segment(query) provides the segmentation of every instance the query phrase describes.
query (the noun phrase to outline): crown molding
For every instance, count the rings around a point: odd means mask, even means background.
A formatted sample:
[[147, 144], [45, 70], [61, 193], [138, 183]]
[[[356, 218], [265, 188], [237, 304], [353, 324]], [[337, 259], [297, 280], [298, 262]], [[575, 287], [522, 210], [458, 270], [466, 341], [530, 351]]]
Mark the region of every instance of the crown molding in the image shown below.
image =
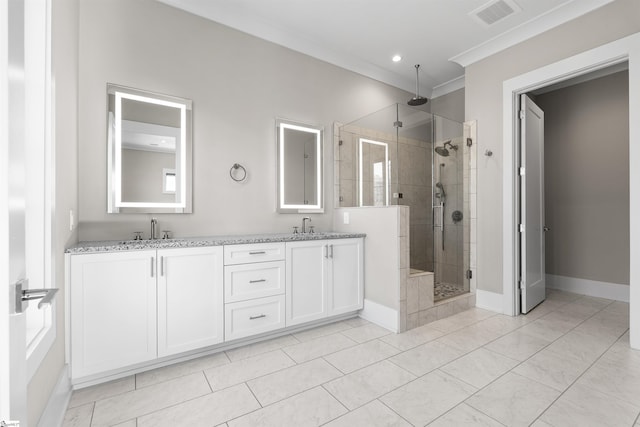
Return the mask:
[[477, 46], [450, 58], [449, 60], [465, 67], [488, 57], [508, 48], [565, 23], [614, 1], [615, 0], [580, 0], [563, 4], [536, 18], [520, 25], [489, 40]]
[[435, 86], [432, 91], [431, 98], [437, 98], [465, 87], [465, 76], [463, 75], [442, 84]]

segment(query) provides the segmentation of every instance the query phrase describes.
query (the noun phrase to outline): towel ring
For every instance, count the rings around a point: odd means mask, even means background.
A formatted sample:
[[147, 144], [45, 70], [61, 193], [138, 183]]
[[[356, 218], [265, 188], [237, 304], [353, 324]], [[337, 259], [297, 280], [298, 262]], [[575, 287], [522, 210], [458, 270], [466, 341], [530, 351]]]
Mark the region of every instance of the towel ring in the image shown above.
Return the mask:
[[[246, 171], [245, 167], [244, 167], [238, 163], [235, 163], [230, 169], [229, 174], [231, 178], [232, 179], [237, 182], [242, 182], [246, 179], [247, 175], [247, 171]], [[234, 174], [234, 170], [238, 170], [239, 169], [243, 170], [242, 171], [242, 176], [240, 177], [235, 177]]]

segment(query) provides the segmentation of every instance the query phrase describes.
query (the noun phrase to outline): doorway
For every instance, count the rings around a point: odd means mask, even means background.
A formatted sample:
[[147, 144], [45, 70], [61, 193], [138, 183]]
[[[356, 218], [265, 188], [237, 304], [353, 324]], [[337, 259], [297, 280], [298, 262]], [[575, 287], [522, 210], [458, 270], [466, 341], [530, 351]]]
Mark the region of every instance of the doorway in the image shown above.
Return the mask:
[[[629, 61], [629, 118], [637, 117], [640, 113], [640, 51], [640, 34], [635, 34], [510, 79], [503, 83], [503, 286], [503, 314], [514, 315], [520, 312], [520, 303], [517, 297], [518, 245], [517, 235], [519, 231], [517, 211], [518, 206], [516, 146], [518, 125], [515, 120], [519, 95], [625, 61]], [[629, 181], [630, 218], [640, 217], [640, 123], [629, 120], [629, 160], [630, 164]], [[631, 264], [629, 268], [630, 312], [630, 342], [632, 348], [640, 348], [640, 277], [640, 265]], [[630, 237], [630, 260], [640, 255], [640, 226], [631, 221], [629, 233]]]

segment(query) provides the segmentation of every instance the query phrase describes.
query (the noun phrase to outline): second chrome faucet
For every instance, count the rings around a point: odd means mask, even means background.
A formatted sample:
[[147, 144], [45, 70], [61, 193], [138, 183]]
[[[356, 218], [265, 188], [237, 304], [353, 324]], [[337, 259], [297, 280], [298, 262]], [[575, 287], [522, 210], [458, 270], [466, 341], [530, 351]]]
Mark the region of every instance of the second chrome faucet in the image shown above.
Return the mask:
[[306, 227], [306, 221], [312, 222], [310, 217], [303, 217], [302, 220], [302, 230], [301, 228], [302, 233], [306, 233], [307, 232]]

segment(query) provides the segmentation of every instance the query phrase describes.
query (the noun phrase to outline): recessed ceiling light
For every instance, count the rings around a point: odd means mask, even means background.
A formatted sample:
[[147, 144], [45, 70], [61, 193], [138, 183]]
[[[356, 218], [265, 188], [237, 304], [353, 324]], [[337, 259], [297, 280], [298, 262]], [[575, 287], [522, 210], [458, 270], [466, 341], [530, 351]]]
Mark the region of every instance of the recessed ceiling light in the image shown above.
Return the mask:
[[402, 57], [399, 55], [395, 55], [392, 57], [392, 61], [394, 62], [398, 62], [402, 60]]

